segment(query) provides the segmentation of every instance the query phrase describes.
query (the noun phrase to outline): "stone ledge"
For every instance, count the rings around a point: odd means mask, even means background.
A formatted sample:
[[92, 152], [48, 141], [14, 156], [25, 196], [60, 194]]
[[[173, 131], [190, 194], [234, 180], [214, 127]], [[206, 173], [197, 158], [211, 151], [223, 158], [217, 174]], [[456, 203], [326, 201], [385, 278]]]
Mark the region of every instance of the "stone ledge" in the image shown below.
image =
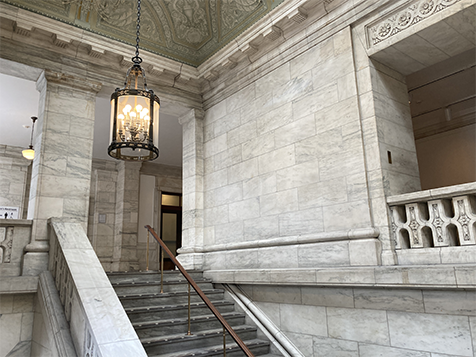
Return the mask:
[[16, 277], [2, 277], [0, 280], [0, 295], [5, 294], [15, 294], [32, 293], [36, 293], [38, 289], [38, 285], [39, 277], [37, 276], [20, 276]]
[[408, 193], [399, 195], [391, 196], [387, 197], [387, 203], [392, 206], [397, 205], [401, 205], [416, 202], [421, 202], [438, 199], [445, 198], [450, 199], [454, 196], [461, 196], [476, 193], [476, 181], [468, 183], [444, 187], [427, 190]]
[[0, 219], [0, 227], [13, 226], [32, 226], [33, 222], [33, 220], [21, 219]]
[[204, 272], [204, 277], [211, 279], [214, 283], [276, 285], [300, 285], [323, 286], [354, 287], [408, 288], [423, 289], [476, 289], [476, 264], [462, 265], [420, 266], [395, 266], [361, 267], [282, 269], [254, 269], [232, 270], [209, 270]]

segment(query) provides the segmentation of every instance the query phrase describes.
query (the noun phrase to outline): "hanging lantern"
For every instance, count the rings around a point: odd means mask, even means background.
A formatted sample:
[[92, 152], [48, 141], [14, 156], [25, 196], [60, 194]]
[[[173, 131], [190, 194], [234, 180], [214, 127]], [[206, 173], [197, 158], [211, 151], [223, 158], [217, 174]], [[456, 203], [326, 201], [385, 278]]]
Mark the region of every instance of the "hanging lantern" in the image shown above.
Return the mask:
[[29, 148], [22, 151], [22, 156], [27, 159], [29, 160], [33, 160], [35, 156], [35, 152], [33, 148], [33, 143], [34, 125], [35, 123], [38, 118], [33, 116], [34, 117], [31, 117], [33, 124], [32, 123], [31, 138]]
[[136, 48], [135, 57], [132, 58], [133, 65], [127, 72], [123, 88], [117, 88], [111, 96], [111, 135], [110, 139], [111, 143], [108, 148], [108, 153], [111, 157], [122, 160], [143, 161], [155, 160], [159, 155], [158, 145], [159, 135], [159, 115], [160, 101], [153, 91], [147, 88], [145, 73], [140, 65], [142, 60], [139, 56], [140, 5], [140, 0], [138, 0], [138, 8]]

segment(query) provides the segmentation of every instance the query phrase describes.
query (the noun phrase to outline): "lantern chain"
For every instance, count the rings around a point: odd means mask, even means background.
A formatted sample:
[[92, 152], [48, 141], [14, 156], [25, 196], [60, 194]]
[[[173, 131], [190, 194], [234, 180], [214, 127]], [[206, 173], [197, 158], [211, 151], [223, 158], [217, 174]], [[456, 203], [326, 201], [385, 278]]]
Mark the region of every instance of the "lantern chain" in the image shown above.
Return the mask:
[[141, 6], [141, 0], [138, 0], [137, 12], [137, 16], [136, 35], [136, 48], [135, 57], [131, 58], [135, 65], [141, 64], [142, 60], [139, 56], [139, 52], [140, 32], [140, 26]]

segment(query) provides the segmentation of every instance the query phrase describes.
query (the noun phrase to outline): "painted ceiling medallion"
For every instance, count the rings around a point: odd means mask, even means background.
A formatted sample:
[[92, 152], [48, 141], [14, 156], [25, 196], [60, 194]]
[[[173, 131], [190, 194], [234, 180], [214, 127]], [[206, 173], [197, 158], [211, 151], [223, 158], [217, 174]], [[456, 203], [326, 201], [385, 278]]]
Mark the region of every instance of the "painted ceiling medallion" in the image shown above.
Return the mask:
[[[285, 0], [142, 0], [143, 13], [141, 21], [141, 48], [193, 66], [198, 66]], [[0, 0], [4, 2], [108, 37], [113, 39], [133, 45], [135, 40], [132, 35], [135, 29], [134, 2], [127, 0]]]

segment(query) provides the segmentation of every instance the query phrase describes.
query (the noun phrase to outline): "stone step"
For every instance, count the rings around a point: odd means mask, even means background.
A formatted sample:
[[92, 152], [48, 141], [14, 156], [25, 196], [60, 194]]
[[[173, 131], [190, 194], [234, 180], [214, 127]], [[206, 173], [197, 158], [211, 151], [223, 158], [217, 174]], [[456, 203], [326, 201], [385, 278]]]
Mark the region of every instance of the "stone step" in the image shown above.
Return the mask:
[[[150, 357], [198, 357], [219, 356], [223, 356], [223, 343], [205, 348], [162, 354], [149, 354]], [[255, 356], [268, 357], [283, 357], [281, 356], [276, 356], [271, 354], [267, 354], [269, 347], [269, 342], [261, 340], [256, 339], [244, 341], [247, 346]], [[240, 357], [245, 356], [240, 347], [235, 343], [227, 343], [226, 348], [226, 357]]]
[[[158, 336], [164, 336], [187, 333], [188, 329], [188, 318], [175, 318], [148, 321], [138, 321], [131, 323], [140, 339], [144, 338]], [[210, 314], [191, 317], [191, 329], [192, 333], [198, 333], [202, 331], [222, 328], [222, 326], [218, 319], [213, 314], [209, 313]], [[231, 327], [245, 324], [245, 317], [243, 313], [233, 311], [223, 313], [222, 315]]]
[[[164, 319], [188, 317], [188, 303], [182, 303], [184, 304], [166, 305], [157, 305], [124, 308], [131, 322], [146, 321], [154, 321]], [[210, 310], [204, 302], [200, 301], [201, 302], [191, 302], [190, 309], [191, 316], [202, 316], [210, 313]], [[219, 301], [214, 301], [213, 303], [220, 313], [222, 313], [234, 311], [234, 304], [231, 302], [223, 300]]]
[[[158, 282], [140, 282], [136, 283], [134, 282], [128, 283], [116, 282], [112, 284], [113, 287], [117, 294], [117, 295], [138, 294], [143, 294], [160, 293], [160, 281]], [[188, 284], [186, 280], [179, 280], [173, 281], [164, 282], [163, 287], [163, 292], [187, 291], [188, 287], [187, 288]], [[201, 290], [208, 289], [212, 289], [213, 287], [210, 281], [205, 279], [198, 279], [195, 281]]]
[[[220, 328], [219, 328], [196, 332], [192, 331], [192, 335], [186, 335], [186, 333], [149, 338], [140, 338], [149, 356], [152, 355], [159, 354], [162, 356], [169, 353], [175, 353], [189, 351], [197, 351], [197, 349], [204, 350], [202, 349], [208, 350], [208, 348], [218, 346], [223, 352], [223, 330], [220, 324]], [[257, 329], [255, 327], [244, 325], [234, 326], [235, 331], [243, 341], [251, 341], [256, 340]], [[227, 346], [232, 347], [235, 342], [227, 332], [226, 337]], [[268, 347], [270, 343], [264, 344]]]
[[[125, 308], [147, 306], [179, 304], [188, 303], [188, 291], [177, 291], [175, 292], [170, 292], [147, 294], [131, 294], [117, 295]], [[204, 289], [203, 291], [208, 298], [212, 301], [216, 301], [223, 300], [224, 296], [224, 291], [221, 289]], [[200, 302], [202, 301], [196, 292], [192, 289], [191, 294], [191, 302]]]
[[[161, 276], [160, 271], [144, 271], [140, 272], [111, 272], [107, 273], [111, 283], [122, 282], [142, 282], [149, 281], [160, 282]], [[177, 270], [164, 271], [164, 281], [168, 281], [185, 280], [185, 278], [180, 271]], [[189, 274], [194, 280], [203, 278], [203, 271], [188, 271]]]

